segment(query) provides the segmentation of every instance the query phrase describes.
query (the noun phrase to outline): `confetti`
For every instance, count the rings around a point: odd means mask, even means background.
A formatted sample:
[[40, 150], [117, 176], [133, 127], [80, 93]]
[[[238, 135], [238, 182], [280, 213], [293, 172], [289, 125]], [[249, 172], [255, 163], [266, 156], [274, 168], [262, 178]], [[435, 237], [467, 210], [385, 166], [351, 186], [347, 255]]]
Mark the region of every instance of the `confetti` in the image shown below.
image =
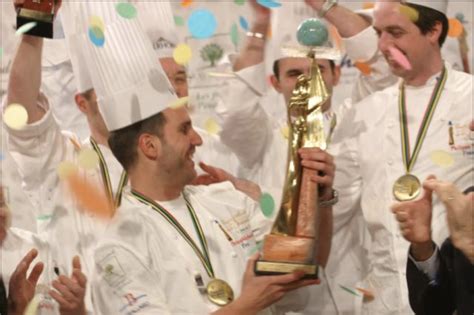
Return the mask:
[[137, 11], [134, 5], [130, 3], [126, 3], [122, 2], [123, 3], [119, 3], [116, 5], [116, 9], [119, 15], [124, 18], [128, 19], [132, 19], [136, 17], [137, 13]]
[[373, 9], [375, 7], [375, 3], [373, 2], [364, 2], [362, 6], [363, 9]]
[[185, 20], [180, 16], [174, 16], [174, 21], [177, 26], [183, 26], [185, 24]]
[[181, 6], [184, 7], [188, 7], [194, 2], [191, 0], [182, 0], [181, 2]]
[[58, 175], [61, 180], [65, 180], [66, 179], [77, 170], [77, 166], [73, 163], [69, 161], [64, 161], [60, 163], [57, 168]]
[[3, 161], [5, 158], [6, 157], [2, 154], [4, 153], [0, 153], [0, 161]]
[[101, 17], [97, 16], [91, 16], [89, 19], [89, 26], [91, 27], [95, 27], [103, 31], [105, 30], [105, 26], [103, 21]]
[[234, 73], [216, 72], [207, 72], [209, 73], [205, 73], [210, 77], [227, 78], [234, 78], [235, 76], [235, 74]]
[[356, 296], [360, 296], [357, 292], [344, 286], [339, 284], [339, 287], [346, 291], [347, 292], [352, 294]]
[[189, 97], [183, 97], [171, 103], [168, 107], [172, 109], [177, 109], [184, 106], [188, 103]]
[[89, 28], [89, 37], [91, 41], [95, 46], [100, 47], [104, 46], [105, 42], [105, 38], [104, 33], [102, 30], [97, 27], [93, 27]]
[[462, 24], [458, 19], [454, 18], [450, 18], [449, 21], [448, 37], [456, 38], [462, 35], [464, 28]]
[[207, 119], [204, 125], [204, 128], [209, 134], [214, 135], [218, 134], [220, 130], [220, 126], [218, 124], [213, 118], [208, 118], [210, 119]]
[[246, 31], [250, 30], [249, 29], [249, 25], [247, 21], [244, 17], [240, 16], [239, 19], [240, 26]]
[[263, 193], [260, 198], [260, 207], [264, 216], [268, 218], [272, 217], [273, 214], [275, 209], [275, 203], [273, 198], [270, 194], [266, 193]]
[[28, 304], [24, 312], [24, 315], [36, 315], [37, 313], [38, 307], [40, 303], [39, 297], [35, 296], [34, 297]]
[[113, 205], [101, 187], [97, 184], [90, 182], [85, 176], [81, 176], [77, 171], [71, 174], [67, 179], [72, 196], [82, 209], [100, 218], [105, 219], [111, 218], [115, 210]]
[[435, 165], [445, 168], [447, 168], [453, 165], [454, 163], [454, 159], [450, 153], [442, 150], [437, 150], [439, 151], [434, 151], [430, 154], [431, 160]]
[[245, 4], [245, 0], [234, 0], [234, 3], [237, 5], [244, 5]]
[[99, 163], [99, 157], [96, 152], [93, 149], [87, 148], [81, 150], [78, 156], [78, 165], [85, 169], [94, 169]]
[[28, 32], [32, 29], [37, 26], [37, 22], [30, 22], [23, 25], [19, 28], [17, 30], [15, 34], [18, 35], [20, 35]]
[[239, 34], [237, 25], [234, 23], [231, 28], [230, 34], [232, 43], [234, 44], [234, 46], [238, 47], [239, 43]]
[[281, 5], [282, 4], [278, 2], [273, 0], [257, 0], [257, 3], [260, 4], [260, 5], [270, 9], [280, 7]]
[[459, 20], [461, 23], [465, 23], [465, 17], [463, 13], [457, 13], [455, 16], [455, 18]]
[[364, 301], [368, 302], [374, 300], [375, 298], [374, 294], [371, 291], [357, 287], [356, 286], [356, 290], [357, 290], [363, 294], [364, 300]]
[[3, 55], [3, 48], [0, 47], [0, 59]]
[[7, 126], [13, 129], [21, 129], [25, 126], [27, 125], [28, 119], [28, 114], [26, 110], [22, 105], [18, 104], [10, 104], [6, 109], [4, 113], [4, 121]]
[[391, 56], [394, 60], [396, 62], [403, 68], [406, 70], [410, 70], [413, 68], [412, 67], [409, 61], [406, 57], [400, 50], [393, 46], [392, 45], [389, 49]]
[[39, 221], [46, 221], [52, 219], [53, 215], [51, 214], [47, 214], [43, 215], [39, 215], [36, 219]]
[[411, 7], [404, 5], [400, 5], [399, 8], [400, 13], [408, 18], [412, 23], [416, 23], [419, 19], [419, 12], [415, 9]]
[[370, 75], [372, 71], [371, 67], [367, 63], [361, 62], [355, 62], [355, 66], [363, 75], [368, 76]]
[[217, 22], [215, 17], [211, 11], [204, 9], [199, 9], [201, 10], [196, 10], [189, 16], [188, 21], [188, 27], [191, 34], [194, 38], [201, 39], [205, 39], [211, 37], [215, 33], [217, 26]]
[[180, 44], [174, 49], [173, 53], [173, 57], [176, 63], [180, 65], [184, 65], [188, 64], [192, 57], [192, 51], [190, 47], [186, 44]]
[[287, 126], [285, 126], [281, 128], [281, 131], [282, 135], [285, 139], [289, 139], [289, 132], [290, 134], [289, 127]]

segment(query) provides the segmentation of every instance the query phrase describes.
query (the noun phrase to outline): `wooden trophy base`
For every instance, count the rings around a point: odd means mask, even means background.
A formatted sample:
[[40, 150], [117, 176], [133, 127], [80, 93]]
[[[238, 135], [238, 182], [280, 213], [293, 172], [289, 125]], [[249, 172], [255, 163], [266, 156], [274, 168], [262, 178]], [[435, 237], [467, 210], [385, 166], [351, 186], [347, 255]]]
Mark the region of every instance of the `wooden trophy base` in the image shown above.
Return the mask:
[[304, 271], [306, 275], [303, 277], [306, 279], [318, 279], [318, 266], [314, 261], [314, 244], [315, 240], [312, 238], [276, 235], [270, 234], [265, 236], [263, 250], [263, 259], [256, 262], [254, 270], [257, 275], [275, 275], [291, 273], [295, 271]]
[[22, 8], [19, 13], [17, 17], [17, 29], [24, 25], [28, 23], [33, 22], [37, 23], [35, 27], [31, 28], [29, 31], [24, 33], [24, 34], [46, 38], [53, 38], [53, 29], [54, 15], [49, 13]]

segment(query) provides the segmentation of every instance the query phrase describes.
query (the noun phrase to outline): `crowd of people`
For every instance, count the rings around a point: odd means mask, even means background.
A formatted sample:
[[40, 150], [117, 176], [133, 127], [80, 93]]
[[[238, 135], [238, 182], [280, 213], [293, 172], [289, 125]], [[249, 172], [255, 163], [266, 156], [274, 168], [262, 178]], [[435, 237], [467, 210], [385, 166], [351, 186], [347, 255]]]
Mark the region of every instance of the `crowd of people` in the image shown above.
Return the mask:
[[[354, 84], [353, 98], [334, 105], [330, 98], [321, 105], [328, 149], [302, 147], [298, 152], [302, 167], [313, 171], [311, 181], [318, 185], [318, 249], [316, 259], [321, 268], [317, 279], [308, 279], [302, 271], [278, 275], [256, 275], [255, 265], [261, 254], [262, 239], [271, 231], [282, 199], [289, 154], [287, 108], [300, 75], [310, 75], [312, 58], [284, 54], [286, 46], [295, 45], [296, 30], [276, 45], [270, 86], [283, 97], [278, 110], [270, 114], [262, 104], [268, 80], [265, 69], [268, 63], [269, 33], [276, 34], [280, 24], [271, 22], [274, 11], [254, 0], [247, 1], [254, 15], [243, 46], [232, 60], [232, 74], [226, 77], [229, 92], [216, 109], [220, 127], [218, 136], [193, 126], [188, 100], [187, 69], [172, 56], [177, 39], [169, 37], [175, 26], [171, 4], [166, 1], [132, 1], [139, 18], [126, 20], [116, 13], [116, 1], [56, 1], [55, 13], [60, 15], [77, 90], [69, 96], [86, 120], [90, 136], [84, 140], [69, 130], [62, 130], [44, 90], [44, 38], [22, 33], [10, 69], [2, 111], [19, 106], [27, 112], [27, 125], [17, 127], [3, 123], [5, 157], [1, 166], [17, 173], [16, 183], [2, 178], [0, 193], [0, 240], [1, 244], [0, 315], [41, 314], [83, 315], [88, 314], [432, 314], [474, 314], [474, 132], [472, 75], [455, 70], [443, 57], [442, 48], [448, 33], [447, 1], [377, 1], [370, 11], [355, 12], [332, 0], [305, 0], [300, 3], [337, 29], [351, 59], [362, 61], [373, 69], [370, 78], [361, 75]], [[22, 210], [9, 207], [3, 186], [14, 186], [26, 196], [24, 202], [36, 218], [35, 230], [11, 222], [12, 213]], [[339, 82], [341, 71], [336, 54], [316, 58], [327, 92], [332, 93]], [[88, 29], [92, 15], [107, 32], [104, 44], [90, 43]], [[261, 199], [271, 194], [276, 211], [262, 211]], [[91, 167], [78, 167], [87, 152], [97, 158]], [[14, 0], [12, 4], [19, 11], [27, 0]]]

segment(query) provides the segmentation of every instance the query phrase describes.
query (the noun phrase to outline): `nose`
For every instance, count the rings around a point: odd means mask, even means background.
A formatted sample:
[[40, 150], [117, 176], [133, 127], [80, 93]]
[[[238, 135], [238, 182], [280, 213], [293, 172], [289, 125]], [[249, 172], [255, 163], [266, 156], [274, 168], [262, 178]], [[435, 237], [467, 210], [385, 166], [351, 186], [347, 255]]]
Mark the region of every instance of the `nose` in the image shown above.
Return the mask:
[[201, 137], [195, 130], [196, 129], [192, 129], [191, 140], [192, 145], [197, 146], [201, 146], [203, 143], [203, 141]]
[[380, 51], [385, 54], [388, 53], [388, 48], [393, 45], [390, 35], [385, 32], [382, 32], [378, 40], [378, 46]]

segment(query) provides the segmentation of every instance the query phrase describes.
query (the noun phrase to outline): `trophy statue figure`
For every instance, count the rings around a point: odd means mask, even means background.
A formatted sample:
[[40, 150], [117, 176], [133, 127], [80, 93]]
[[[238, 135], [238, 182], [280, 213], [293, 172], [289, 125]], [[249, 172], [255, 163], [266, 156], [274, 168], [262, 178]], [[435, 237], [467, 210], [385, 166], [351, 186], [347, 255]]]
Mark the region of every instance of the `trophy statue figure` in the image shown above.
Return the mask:
[[25, 0], [21, 8], [18, 12], [17, 19], [17, 29], [24, 25], [33, 22], [37, 24], [24, 34], [48, 38], [53, 38], [53, 31], [54, 13], [55, 7], [57, 0]]
[[[306, 56], [312, 59], [310, 77], [303, 75], [299, 76], [290, 101], [288, 107], [289, 143], [289, 152], [286, 177], [280, 209], [270, 234], [266, 235], [264, 240], [261, 260], [257, 261], [255, 268], [256, 274], [282, 274], [300, 270], [306, 273], [305, 278], [318, 278], [318, 265], [316, 260], [318, 248], [318, 238], [319, 228], [318, 185], [310, 180], [317, 171], [302, 167], [298, 152], [299, 148], [312, 147], [318, 147], [324, 150], [327, 146], [324, 131], [322, 105], [330, 98], [316, 60], [316, 54], [314, 50], [310, 50]], [[317, 19], [310, 19], [303, 22], [298, 29], [298, 40], [307, 46], [316, 47], [327, 41], [328, 36], [326, 26]]]

